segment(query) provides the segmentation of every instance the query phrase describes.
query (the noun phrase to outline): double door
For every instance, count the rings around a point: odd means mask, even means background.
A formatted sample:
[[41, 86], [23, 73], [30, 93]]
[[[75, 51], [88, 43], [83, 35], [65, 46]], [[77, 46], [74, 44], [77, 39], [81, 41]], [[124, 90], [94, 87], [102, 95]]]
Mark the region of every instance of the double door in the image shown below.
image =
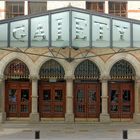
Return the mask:
[[98, 118], [100, 113], [100, 83], [75, 83], [75, 87], [74, 91], [75, 89], [74, 98], [74, 107], [75, 117], [84, 118]]
[[133, 86], [134, 88], [133, 82], [111, 82], [113, 83], [109, 83], [109, 111], [111, 118], [131, 118], [133, 117], [134, 107], [134, 95]]
[[31, 110], [31, 87], [29, 82], [25, 82], [15, 81], [10, 82], [6, 81], [5, 86], [6, 87], [5, 92], [5, 108], [7, 116], [8, 117], [29, 117], [29, 114]]
[[40, 117], [46, 117], [44, 118], [55, 117], [64, 117], [65, 115], [65, 99], [66, 101], [65, 93], [65, 89], [66, 87], [65, 82], [59, 83], [58, 82], [54, 83], [44, 82], [40, 82], [39, 87], [39, 107]]

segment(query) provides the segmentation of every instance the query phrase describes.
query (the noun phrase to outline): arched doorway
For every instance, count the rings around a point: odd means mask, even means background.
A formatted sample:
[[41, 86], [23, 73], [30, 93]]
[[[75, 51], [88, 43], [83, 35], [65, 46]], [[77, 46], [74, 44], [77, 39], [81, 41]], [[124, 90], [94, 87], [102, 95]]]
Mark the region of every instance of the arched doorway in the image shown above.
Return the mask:
[[29, 113], [31, 112], [31, 85], [29, 81], [29, 70], [25, 63], [17, 59], [14, 60], [8, 64], [4, 72], [5, 78], [5, 108], [7, 117], [29, 117]]
[[133, 118], [134, 108], [134, 82], [133, 80], [135, 76], [135, 71], [133, 67], [130, 63], [125, 60], [121, 60], [116, 63], [115, 63], [111, 69], [110, 73], [111, 81], [109, 81], [109, 109], [110, 117], [113, 118]]
[[43, 64], [40, 70], [39, 74], [40, 78], [39, 85], [39, 109], [40, 117], [45, 118], [60, 117], [64, 117], [65, 115], [65, 104], [66, 98], [65, 100], [66, 90], [66, 84], [64, 79], [65, 73], [63, 67], [56, 61], [51, 59]]
[[86, 60], [82, 62], [76, 67], [74, 75], [75, 75], [74, 88], [74, 108], [75, 118], [99, 118], [100, 110], [100, 81], [99, 83], [100, 72], [96, 64], [89, 60]]

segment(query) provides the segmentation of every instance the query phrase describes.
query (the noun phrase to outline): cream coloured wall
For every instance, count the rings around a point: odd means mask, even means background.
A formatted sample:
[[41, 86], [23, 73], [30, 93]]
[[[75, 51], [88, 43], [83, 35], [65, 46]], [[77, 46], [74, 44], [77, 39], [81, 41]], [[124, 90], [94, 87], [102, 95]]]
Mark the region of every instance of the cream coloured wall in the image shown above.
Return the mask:
[[67, 7], [69, 5], [73, 5], [71, 6], [76, 7], [85, 9], [86, 8], [86, 4], [85, 1], [47, 1], [47, 9], [50, 10], [58, 8]]
[[5, 3], [6, 2], [2, 1], [0, 3], [0, 20], [5, 19]]
[[131, 18], [140, 20], [140, 1], [128, 1], [128, 18]]

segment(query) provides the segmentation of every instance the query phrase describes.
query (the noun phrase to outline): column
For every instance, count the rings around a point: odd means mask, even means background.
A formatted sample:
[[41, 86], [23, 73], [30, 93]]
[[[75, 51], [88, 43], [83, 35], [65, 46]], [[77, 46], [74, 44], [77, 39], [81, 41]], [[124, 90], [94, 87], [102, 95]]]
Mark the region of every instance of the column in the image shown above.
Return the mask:
[[37, 77], [33, 77], [31, 78], [32, 82], [32, 96], [31, 94], [32, 100], [31, 99], [32, 104], [31, 107], [30, 122], [33, 123], [40, 121], [39, 120], [38, 105], [38, 78]]
[[1, 77], [0, 78], [0, 123], [4, 122], [6, 119], [5, 105], [5, 79]]
[[66, 111], [65, 118], [65, 122], [70, 123], [74, 122], [73, 106], [73, 79], [71, 78], [67, 78], [66, 83]]
[[102, 111], [100, 115], [100, 122], [104, 122], [105, 123], [110, 122], [110, 117], [108, 113], [108, 80], [106, 79], [102, 79], [101, 84], [102, 82], [102, 94], [101, 98], [102, 100]]
[[134, 90], [134, 109], [135, 113], [134, 111], [134, 117], [133, 118], [136, 123], [140, 123], [140, 99], [139, 101], [140, 95], [139, 96], [140, 92], [140, 79], [136, 79], [135, 81]]

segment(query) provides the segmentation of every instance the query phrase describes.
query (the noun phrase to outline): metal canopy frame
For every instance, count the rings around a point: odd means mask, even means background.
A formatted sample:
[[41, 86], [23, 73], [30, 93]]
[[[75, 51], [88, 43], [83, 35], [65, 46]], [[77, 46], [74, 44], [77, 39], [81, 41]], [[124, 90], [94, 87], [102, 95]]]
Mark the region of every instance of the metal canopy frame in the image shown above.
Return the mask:
[[[8, 23], [8, 31], [7, 35], [8, 41], [8, 46], [6, 47], [10, 47], [10, 24], [11, 22], [23, 20], [28, 19], [28, 45], [27, 49], [31, 47], [31, 19], [37, 17], [48, 15], [49, 17], [49, 38], [49, 44], [50, 45], [46, 46], [51, 54], [52, 54], [52, 58], [58, 58], [67, 60], [68, 62], [72, 62], [72, 61], [77, 58], [72, 56], [72, 54], [74, 50], [74, 54], [81, 54], [81, 58], [87, 58], [92, 48], [94, 48], [92, 45], [92, 15], [108, 18], [110, 21], [110, 43], [109, 47], [112, 48], [113, 48], [113, 44], [112, 29], [112, 22], [115, 18], [115, 20], [125, 21], [130, 23], [130, 44], [133, 49], [133, 24], [139, 24], [140, 26], [140, 21], [132, 19], [113, 16], [108, 14], [94, 12], [89, 10], [82, 9], [69, 6], [69, 7], [62, 8], [48, 11], [46, 13], [36, 14], [32, 14], [27, 16], [23, 16], [10, 19], [8, 19], [0, 21], [0, 25], [6, 23]], [[59, 13], [61, 12], [69, 12], [69, 46], [65, 46], [58, 48], [57, 48], [51, 44], [51, 18], [52, 14]], [[89, 14], [89, 27], [90, 25], [89, 35], [90, 39], [89, 40], [89, 46], [85, 47], [79, 48], [75, 46], [72, 46], [72, 14], [73, 10], [75, 12], [85, 13], [83, 14]], [[63, 49], [67, 49], [68, 55], [66, 56], [61, 53], [61, 49], [62, 51]], [[59, 57], [58, 55], [59, 54], [63, 57]], [[21, 51], [20, 48], [17, 49]], [[84, 52], [83, 50], [84, 48]], [[78, 59], [80, 59], [79, 57]]]

